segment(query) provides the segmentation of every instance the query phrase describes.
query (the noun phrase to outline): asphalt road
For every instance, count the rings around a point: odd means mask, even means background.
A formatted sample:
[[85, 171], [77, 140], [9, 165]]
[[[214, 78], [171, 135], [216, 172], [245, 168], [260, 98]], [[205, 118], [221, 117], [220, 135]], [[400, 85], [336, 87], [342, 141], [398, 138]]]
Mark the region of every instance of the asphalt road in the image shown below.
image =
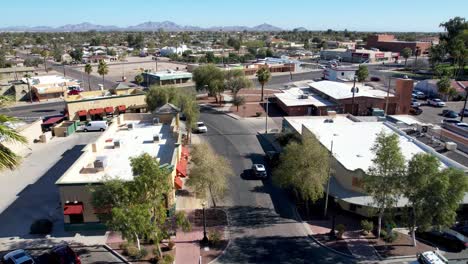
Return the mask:
[[62, 100], [58, 102], [44, 103], [36, 103], [18, 106], [13, 107], [9, 107], [0, 109], [0, 114], [4, 114], [6, 115], [13, 116], [21, 118], [36, 118], [64, 114], [61, 112], [65, 109], [65, 104]]
[[229, 178], [228, 196], [217, 205], [225, 208], [229, 216], [231, 242], [225, 253], [215, 262], [220, 263], [353, 263], [353, 261], [336, 254], [316, 244], [307, 236], [307, 232], [303, 224], [299, 222], [295, 208], [283, 191], [273, 186], [269, 179], [262, 181], [251, 178], [249, 169], [253, 163], [264, 163], [264, 149], [270, 148], [245, 121], [238, 121], [226, 115], [202, 108], [201, 119], [208, 126], [208, 132], [200, 137], [210, 143], [218, 154], [228, 159], [234, 170], [234, 175]]

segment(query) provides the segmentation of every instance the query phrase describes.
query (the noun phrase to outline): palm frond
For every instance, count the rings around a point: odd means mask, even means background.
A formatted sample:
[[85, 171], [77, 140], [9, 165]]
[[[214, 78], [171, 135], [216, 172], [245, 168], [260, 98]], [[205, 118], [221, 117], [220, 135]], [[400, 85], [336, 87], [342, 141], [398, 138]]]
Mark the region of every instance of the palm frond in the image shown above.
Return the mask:
[[18, 156], [14, 153], [8, 148], [0, 144], [0, 170], [7, 169], [13, 169], [19, 165], [22, 158]]

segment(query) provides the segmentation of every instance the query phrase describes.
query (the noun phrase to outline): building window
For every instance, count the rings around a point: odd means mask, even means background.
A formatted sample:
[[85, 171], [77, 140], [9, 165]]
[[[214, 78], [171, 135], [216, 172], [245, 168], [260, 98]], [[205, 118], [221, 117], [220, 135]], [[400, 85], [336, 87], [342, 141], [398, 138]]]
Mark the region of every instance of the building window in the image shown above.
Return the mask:
[[344, 72], [341, 72], [341, 76], [344, 76]]

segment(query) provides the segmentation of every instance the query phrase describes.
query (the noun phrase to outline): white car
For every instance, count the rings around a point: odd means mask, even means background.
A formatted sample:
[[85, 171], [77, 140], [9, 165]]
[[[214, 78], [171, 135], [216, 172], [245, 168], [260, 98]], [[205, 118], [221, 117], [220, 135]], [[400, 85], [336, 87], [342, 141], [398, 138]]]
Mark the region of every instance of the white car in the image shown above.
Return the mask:
[[420, 107], [420, 104], [417, 100], [413, 99], [411, 103], [411, 107], [415, 108]]
[[13, 251], [5, 255], [3, 258], [4, 263], [10, 264], [35, 264], [34, 260], [33, 259], [27, 252], [22, 249], [18, 249], [18, 250]]
[[440, 99], [437, 98], [427, 99], [427, 104], [432, 106], [439, 107], [444, 107], [446, 105], [445, 102], [444, 102]]
[[425, 99], [426, 97], [426, 96], [423, 92], [417, 91], [415, 92], [414, 93], [416, 98], [419, 99]]
[[205, 124], [202, 122], [197, 122], [196, 125], [195, 131], [199, 133], [205, 133], [207, 132], [207, 128]]
[[253, 164], [252, 167], [253, 172], [256, 177], [261, 178], [266, 178], [267, 176], [267, 174], [265, 166], [262, 164]]

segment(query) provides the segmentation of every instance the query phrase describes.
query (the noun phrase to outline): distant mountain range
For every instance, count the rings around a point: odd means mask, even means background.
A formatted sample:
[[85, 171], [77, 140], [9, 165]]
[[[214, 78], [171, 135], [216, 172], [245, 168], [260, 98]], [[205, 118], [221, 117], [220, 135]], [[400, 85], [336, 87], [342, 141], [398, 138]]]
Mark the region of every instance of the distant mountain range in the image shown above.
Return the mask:
[[205, 28], [194, 26], [180, 25], [170, 21], [156, 22], [149, 21], [133, 26], [123, 27], [99, 25], [86, 22], [78, 24], [69, 24], [57, 27], [39, 26], [32, 27], [20, 26], [4, 27], [0, 28], [0, 32], [83, 32], [95, 30], [96, 31], [157, 31], [161, 29], [169, 32], [192, 31], [245, 31], [281, 31], [284, 29], [265, 23], [253, 27], [241, 26], [217, 26]]

